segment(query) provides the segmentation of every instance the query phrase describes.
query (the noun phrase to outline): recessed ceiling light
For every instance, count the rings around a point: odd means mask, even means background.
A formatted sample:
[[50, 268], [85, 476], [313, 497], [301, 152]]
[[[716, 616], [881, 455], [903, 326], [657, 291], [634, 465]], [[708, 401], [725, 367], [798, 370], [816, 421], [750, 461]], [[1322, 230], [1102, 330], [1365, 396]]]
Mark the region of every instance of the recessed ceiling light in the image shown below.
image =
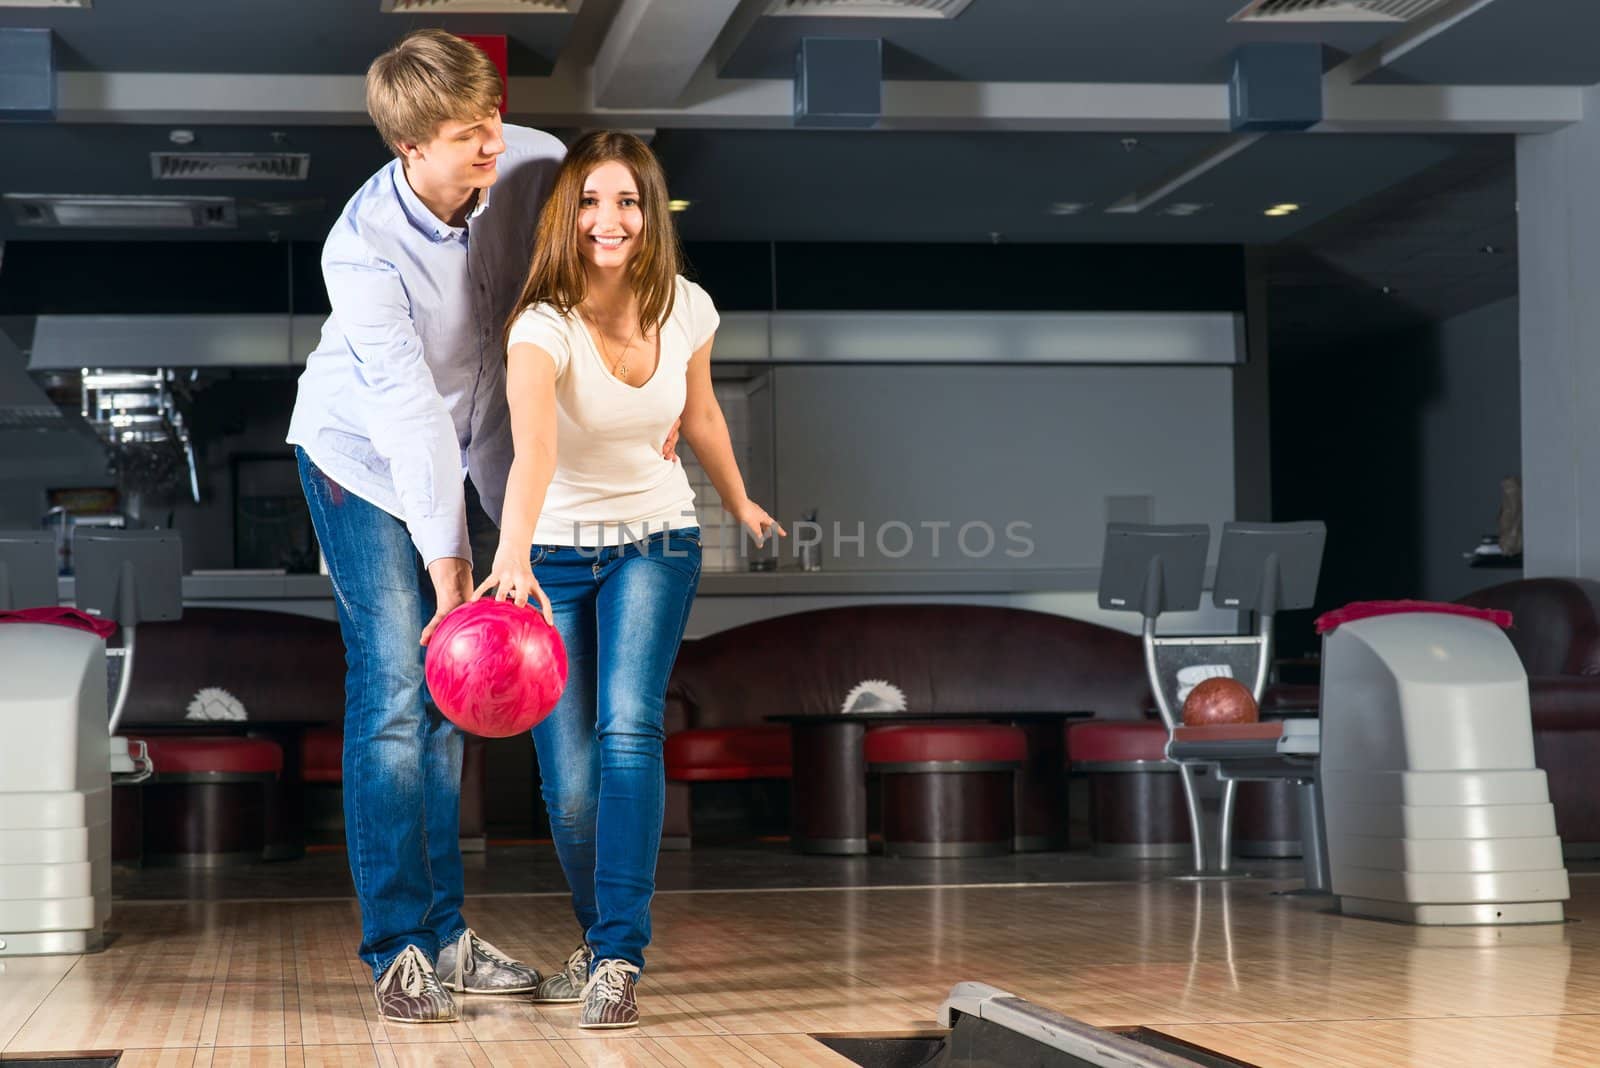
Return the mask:
[[170, 143], [175, 145], [186, 146], [194, 143], [195, 139], [195, 134], [192, 129], [172, 129], [168, 136]]
[[1284, 217], [1292, 214], [1300, 209], [1300, 205], [1293, 203], [1280, 203], [1265, 210], [1264, 214], [1270, 217]]
[[1067, 216], [1080, 214], [1089, 206], [1085, 203], [1079, 202], [1052, 202], [1046, 209], [1049, 214], [1059, 216]]
[[1502, 251], [1500, 247], [1492, 244], [1487, 244], [1481, 247], [1480, 251], [1485, 254], [1497, 254]]
[[679, 213], [686, 211], [691, 207], [692, 202], [685, 199], [673, 199], [668, 202], [668, 209], [670, 212]]

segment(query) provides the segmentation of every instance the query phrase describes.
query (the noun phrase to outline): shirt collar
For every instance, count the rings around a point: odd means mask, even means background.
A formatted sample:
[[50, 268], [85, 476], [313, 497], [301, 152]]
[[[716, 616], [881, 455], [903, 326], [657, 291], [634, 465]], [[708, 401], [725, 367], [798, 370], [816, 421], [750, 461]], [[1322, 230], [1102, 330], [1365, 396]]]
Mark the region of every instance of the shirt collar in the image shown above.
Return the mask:
[[[436, 241], [458, 239], [466, 233], [466, 227], [453, 227], [439, 219], [420, 199], [410, 185], [401, 162], [397, 159], [391, 165], [394, 169], [394, 185], [403, 208], [413, 226]], [[467, 222], [471, 223], [487, 208], [490, 200], [490, 189], [482, 189], [476, 204], [467, 217]]]

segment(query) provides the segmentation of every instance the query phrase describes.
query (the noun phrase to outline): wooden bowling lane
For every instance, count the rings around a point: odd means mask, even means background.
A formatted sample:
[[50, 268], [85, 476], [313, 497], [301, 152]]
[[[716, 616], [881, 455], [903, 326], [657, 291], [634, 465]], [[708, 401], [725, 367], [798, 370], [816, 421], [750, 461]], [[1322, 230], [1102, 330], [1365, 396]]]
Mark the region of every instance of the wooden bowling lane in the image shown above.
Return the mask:
[[1195, 1044], [1226, 1050], [1233, 1056], [1261, 1066], [1295, 1066], [1299, 1068], [1340, 1068], [1353, 1064], [1380, 1064], [1396, 1066], [1429, 1066], [1447, 1064], [1457, 1068], [1504, 1068], [1511, 1065], [1538, 1065], [1559, 1068], [1591, 1068], [1600, 1061], [1600, 1016], [1550, 1015], [1469, 1019], [1361, 1020], [1183, 1026], [1162, 1029]]
[[[813, 1033], [911, 1033], [934, 1027], [937, 1008], [953, 982], [979, 979], [1102, 1027], [1144, 1024], [1259, 1065], [1594, 1065], [1600, 1057], [1600, 878], [1579, 874], [1566, 926], [1514, 928], [1418, 928], [1340, 917], [1323, 900], [1277, 897], [1266, 880], [1204, 885], [1169, 881], [822, 890], [662, 893], [655, 904], [656, 941], [640, 996], [645, 1026], [623, 1034], [579, 1030], [576, 1007], [538, 1007], [518, 999], [464, 999], [458, 1024], [407, 1028], [377, 1019], [367, 972], [351, 955], [358, 927], [352, 901], [118, 903], [112, 947], [93, 956], [4, 960], [0, 973], [0, 1047], [6, 1054], [125, 1048], [124, 1066], [245, 1066], [840, 1065], [849, 1063], [807, 1036]], [[565, 959], [576, 937], [561, 897], [505, 895], [468, 900], [470, 921], [502, 949], [549, 969]]]

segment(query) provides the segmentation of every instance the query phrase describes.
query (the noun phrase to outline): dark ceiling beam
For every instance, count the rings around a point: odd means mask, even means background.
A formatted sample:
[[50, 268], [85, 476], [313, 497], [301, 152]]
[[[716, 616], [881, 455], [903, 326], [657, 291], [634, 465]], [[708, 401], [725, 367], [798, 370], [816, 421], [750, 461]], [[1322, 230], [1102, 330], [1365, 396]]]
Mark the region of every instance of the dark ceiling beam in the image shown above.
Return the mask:
[[609, 35], [623, 0], [587, 0], [581, 6], [556, 59], [549, 79], [533, 79], [537, 81], [574, 82], [587, 79]]

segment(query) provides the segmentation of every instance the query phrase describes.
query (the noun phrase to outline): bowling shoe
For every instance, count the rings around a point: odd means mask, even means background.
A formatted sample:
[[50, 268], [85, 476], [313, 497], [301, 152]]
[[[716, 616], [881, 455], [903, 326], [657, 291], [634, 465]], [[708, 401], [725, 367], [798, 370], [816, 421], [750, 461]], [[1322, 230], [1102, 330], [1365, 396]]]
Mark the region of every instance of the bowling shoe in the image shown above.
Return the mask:
[[619, 1029], [637, 1026], [640, 1020], [635, 993], [636, 977], [641, 969], [628, 962], [613, 958], [600, 960], [583, 993], [583, 1008], [579, 1026], [585, 1029]]
[[583, 992], [589, 978], [589, 969], [594, 957], [586, 944], [582, 944], [571, 954], [562, 969], [546, 977], [540, 985], [533, 1001], [537, 1003], [575, 1003], [583, 1000]]
[[533, 992], [540, 986], [540, 976], [536, 970], [510, 958], [468, 928], [453, 942], [440, 948], [437, 971], [445, 987], [459, 993], [501, 995]]
[[375, 992], [379, 1012], [383, 1019], [400, 1023], [439, 1023], [455, 1021], [458, 1017], [453, 999], [440, 983], [433, 966], [416, 946], [407, 946], [377, 980]]

